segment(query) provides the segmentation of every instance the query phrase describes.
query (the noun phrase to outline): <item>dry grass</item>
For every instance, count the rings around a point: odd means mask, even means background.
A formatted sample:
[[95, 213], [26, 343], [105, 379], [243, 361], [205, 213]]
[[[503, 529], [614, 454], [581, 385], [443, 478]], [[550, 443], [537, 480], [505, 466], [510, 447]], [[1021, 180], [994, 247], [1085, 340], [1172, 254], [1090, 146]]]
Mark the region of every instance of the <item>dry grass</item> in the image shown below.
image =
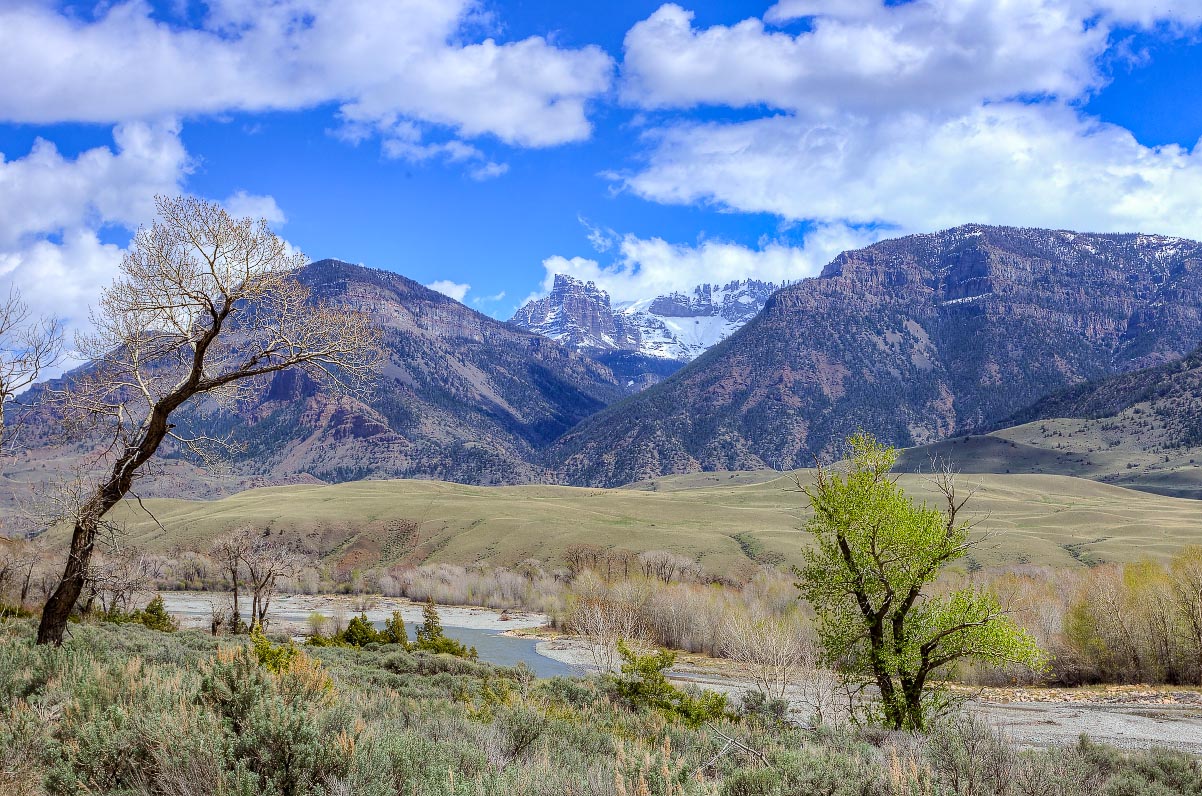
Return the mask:
[[[611, 545], [638, 551], [663, 548], [695, 558], [710, 572], [742, 580], [763, 564], [796, 564], [803, 548], [804, 498], [790, 479], [773, 473], [706, 473], [664, 478], [615, 490], [544, 486], [478, 487], [430, 481], [368, 481], [326, 486], [303, 485], [254, 489], [216, 501], [145, 500], [154, 520], [134, 503], [118, 510], [133, 543], [152, 552], [181, 547], [205, 547], [215, 536], [243, 524], [306, 539], [328, 562], [350, 567], [437, 562], [512, 566], [530, 557], [557, 564], [568, 546], [581, 543]], [[1060, 475], [972, 475], [964, 478], [979, 490], [969, 506], [990, 538], [968, 565], [1030, 563], [1057, 566], [1151, 558], [1164, 560], [1187, 544], [1202, 543], [1197, 501], [1155, 495]], [[902, 475], [903, 487], [925, 500], [936, 499], [922, 475]], [[401, 520], [414, 520], [417, 530], [405, 525]]]

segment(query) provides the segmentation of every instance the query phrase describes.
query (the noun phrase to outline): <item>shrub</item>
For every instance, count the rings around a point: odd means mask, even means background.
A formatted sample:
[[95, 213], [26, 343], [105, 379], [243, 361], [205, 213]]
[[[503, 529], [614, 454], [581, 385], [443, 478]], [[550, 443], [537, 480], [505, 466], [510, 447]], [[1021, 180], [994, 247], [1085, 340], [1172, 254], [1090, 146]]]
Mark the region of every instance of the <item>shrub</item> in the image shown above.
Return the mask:
[[129, 612], [114, 608], [100, 615], [103, 621], [116, 624], [140, 624], [150, 629], [163, 632], [176, 632], [179, 628], [179, 623], [167, 612], [161, 595], [157, 595], [144, 609]]
[[783, 796], [781, 775], [773, 769], [763, 768], [737, 770], [725, 778], [720, 792], [722, 796]]
[[618, 650], [623, 660], [620, 677], [616, 678], [616, 689], [619, 696], [635, 708], [652, 708], [683, 721], [688, 727], [698, 727], [706, 722], [723, 718], [726, 714], [727, 700], [725, 695], [712, 692], [689, 693], [674, 686], [667, 679], [665, 671], [672, 666], [676, 658], [675, 653], [665, 650], [660, 650], [650, 654], [640, 655], [623, 642], [618, 642]]
[[139, 622], [149, 629], [166, 632], [173, 632], [179, 629], [179, 623], [167, 612], [161, 595], [157, 595], [139, 614]]

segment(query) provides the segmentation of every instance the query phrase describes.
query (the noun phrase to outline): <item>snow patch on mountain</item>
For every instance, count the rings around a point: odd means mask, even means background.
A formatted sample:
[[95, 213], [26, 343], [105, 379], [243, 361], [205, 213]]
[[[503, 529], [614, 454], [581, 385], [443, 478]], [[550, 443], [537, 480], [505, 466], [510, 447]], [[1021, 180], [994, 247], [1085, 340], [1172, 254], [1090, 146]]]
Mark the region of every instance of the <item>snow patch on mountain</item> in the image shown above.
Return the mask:
[[687, 293], [674, 293], [635, 301], [612, 303], [608, 294], [595, 284], [561, 274], [555, 276], [551, 293], [545, 298], [530, 301], [516, 312], [510, 323], [586, 352], [630, 351], [654, 358], [688, 361], [724, 339], [757, 314], [770, 296], [783, 285], [755, 280], [740, 280], [721, 285], [702, 284]]

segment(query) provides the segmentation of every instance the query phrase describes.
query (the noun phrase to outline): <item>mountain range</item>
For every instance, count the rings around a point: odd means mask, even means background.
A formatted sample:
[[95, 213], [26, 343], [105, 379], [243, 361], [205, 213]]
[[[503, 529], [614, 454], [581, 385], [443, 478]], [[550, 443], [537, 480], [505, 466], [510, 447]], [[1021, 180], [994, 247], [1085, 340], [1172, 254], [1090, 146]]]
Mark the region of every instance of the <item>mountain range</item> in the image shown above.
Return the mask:
[[548, 296], [525, 303], [510, 320], [511, 324], [555, 340], [612, 366], [628, 386], [637, 390], [653, 384], [724, 339], [758, 314], [768, 299], [781, 285], [757, 280], [735, 280], [722, 285], [700, 284], [688, 292], [675, 292], [633, 301], [613, 303], [608, 293], [593, 282], [585, 282], [566, 274], [556, 274]]
[[551, 451], [565, 482], [611, 486], [682, 471], [799, 467], [836, 454], [846, 435], [862, 428], [897, 446], [919, 445], [998, 423], [1063, 387], [1178, 359], [1202, 341], [1202, 245], [1191, 241], [1147, 235], [1107, 235], [970, 225], [933, 234], [906, 236], [840, 255], [817, 276], [779, 290], [754, 319], [666, 381], [589, 418], [558, 441]]
[[[224, 492], [254, 484], [316, 480], [334, 482], [372, 478], [431, 478], [479, 484], [551, 482], [556, 474], [541, 464], [540, 452], [574, 425], [625, 394], [609, 368], [555, 342], [488, 317], [396, 273], [326, 259], [307, 265], [299, 275], [317, 298], [363, 309], [383, 328], [387, 359], [382, 378], [369, 396], [352, 396], [329, 393], [299, 372], [281, 372], [235, 409], [203, 402], [180, 411], [177, 422], [214, 437], [231, 437], [246, 446], [227, 461], [219, 479], [209, 479], [189, 467], [183, 451], [163, 450], [173, 472], [203, 493]], [[52, 432], [31, 428], [27, 436], [43, 441], [41, 455], [59, 459], [70, 454], [54, 447]], [[159, 487], [147, 487], [146, 494], [174, 493], [179, 487], [160, 478]], [[24, 457], [38, 461], [38, 449]]]
[[[431, 478], [475, 484], [536, 483], [615, 486], [680, 472], [801, 467], [835, 454], [847, 433], [863, 428], [898, 446], [935, 445], [1010, 424], [1051, 440], [1064, 422], [1110, 424], [1118, 429], [1147, 420], [1160, 441], [1145, 440], [1148, 451], [1179, 443], [1182, 457], [1197, 443], [1200, 371], [1196, 349], [1202, 337], [1202, 243], [1158, 236], [1093, 234], [974, 225], [891, 240], [838, 256], [817, 277], [781, 287], [761, 282], [736, 282], [617, 306], [595, 285], [559, 277], [549, 297], [525, 305], [510, 324], [494, 320], [396, 273], [329, 260], [312, 263], [300, 275], [318, 297], [363, 308], [384, 328], [388, 362], [382, 381], [367, 398], [331, 395], [299, 374], [280, 374], [236, 410], [201, 403], [179, 420], [247, 443], [218, 479], [200, 475], [178, 452], [168, 451], [166, 463], [185, 483], [146, 488], [143, 494], [217, 494], [255, 485], [313, 480], [333, 482], [371, 478]], [[9, 471], [24, 479], [85, 452], [34, 432], [36, 443]], [[995, 453], [1020, 449], [994, 431]], [[687, 340], [689, 325], [710, 331]]]

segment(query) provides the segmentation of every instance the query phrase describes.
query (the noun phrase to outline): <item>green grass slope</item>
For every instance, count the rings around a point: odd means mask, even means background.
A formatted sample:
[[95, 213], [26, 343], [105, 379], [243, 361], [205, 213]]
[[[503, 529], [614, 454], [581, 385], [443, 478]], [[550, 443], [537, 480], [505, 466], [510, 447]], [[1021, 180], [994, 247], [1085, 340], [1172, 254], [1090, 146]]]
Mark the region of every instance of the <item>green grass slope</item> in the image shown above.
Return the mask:
[[1120, 416], [1095, 419], [1059, 418], [1035, 421], [986, 434], [950, 439], [904, 451], [898, 469], [911, 472], [929, 470], [931, 457], [950, 460], [964, 473], [1029, 474], [1053, 474], [1073, 476], [1165, 495], [1190, 498], [1202, 497], [1202, 447], [1171, 446], [1156, 438], [1161, 426], [1153, 421], [1143, 427]]
[[[180, 547], [202, 549], [220, 533], [244, 524], [303, 540], [329, 562], [358, 567], [435, 562], [511, 565], [531, 556], [558, 564], [568, 546], [582, 542], [636, 550], [669, 549], [698, 559], [709, 572], [742, 579], [762, 564], [799, 563], [805, 545], [803, 500], [791, 478], [768, 472], [749, 473], [707, 473], [665, 477], [615, 490], [549, 486], [477, 487], [430, 481], [367, 481], [325, 486], [304, 485], [255, 489], [216, 501], [145, 500], [153, 519], [134, 503], [122, 509], [118, 518], [127, 524], [130, 542], [154, 552]], [[1202, 543], [1202, 506], [1195, 501], [1155, 495], [1062, 475], [966, 475], [964, 487], [977, 490], [969, 509], [989, 538], [969, 564], [1031, 563], [1058, 566], [1170, 556], [1186, 544]], [[900, 475], [903, 486], [923, 499], [936, 499], [922, 475]]]

